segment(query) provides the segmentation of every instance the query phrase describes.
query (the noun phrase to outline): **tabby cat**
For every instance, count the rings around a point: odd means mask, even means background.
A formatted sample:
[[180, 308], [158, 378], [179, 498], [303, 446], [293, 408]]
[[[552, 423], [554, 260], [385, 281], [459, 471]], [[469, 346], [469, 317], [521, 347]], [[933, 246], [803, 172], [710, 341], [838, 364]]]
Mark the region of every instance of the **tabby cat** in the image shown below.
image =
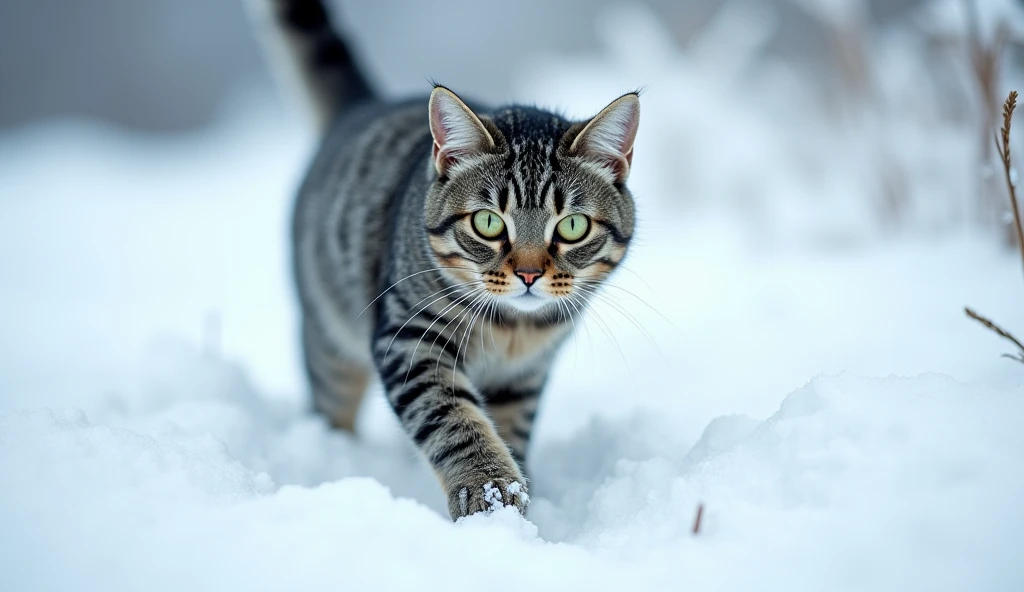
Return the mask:
[[361, 72], [320, 0], [272, 0], [268, 6], [286, 54], [322, 124], [323, 141], [298, 194], [293, 220], [294, 268], [301, 302], [304, 357], [314, 404], [337, 428], [352, 430], [359, 404], [375, 372], [379, 375], [394, 413], [439, 477], [453, 519], [504, 505], [524, 511], [528, 502], [524, 460], [542, 391], [558, 349], [574, 327], [592, 295], [625, 256], [634, 228], [634, 202], [626, 186], [640, 113], [637, 93], [624, 94], [588, 121], [573, 122], [549, 111], [515, 105], [492, 109], [471, 107], [448, 88], [436, 85], [429, 97], [395, 103], [381, 99]]

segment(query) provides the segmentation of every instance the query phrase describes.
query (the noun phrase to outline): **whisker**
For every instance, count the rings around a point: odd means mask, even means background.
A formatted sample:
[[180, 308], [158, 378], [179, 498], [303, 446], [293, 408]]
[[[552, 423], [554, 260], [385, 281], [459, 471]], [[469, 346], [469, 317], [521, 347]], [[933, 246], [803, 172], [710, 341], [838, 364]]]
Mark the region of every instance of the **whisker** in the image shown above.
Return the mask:
[[656, 291], [640, 274], [626, 266], [620, 264], [616, 269], [621, 269], [628, 272], [632, 274], [643, 283], [650, 290], [652, 294], [657, 295]]
[[[471, 337], [473, 328], [477, 319], [482, 311], [484, 305], [488, 302], [487, 298], [491, 294], [488, 292], [481, 304], [476, 305], [478, 308], [477, 312], [473, 316], [460, 343], [456, 354], [452, 372], [452, 389], [455, 390], [456, 372], [459, 358], [459, 354], [462, 350], [464, 344], [470, 344]], [[463, 353], [463, 363], [466, 363], [465, 353]], [[468, 347], [466, 351], [468, 352]]]
[[617, 350], [627, 369], [627, 371], [633, 384], [634, 390], [636, 389], [636, 382], [630, 366], [619, 343], [612, 332], [610, 327], [602, 316], [598, 312], [595, 308], [591, 308], [590, 311], [593, 312], [595, 321], [599, 322], [598, 326], [614, 346]]
[[378, 300], [397, 285], [411, 278], [425, 273], [436, 272], [447, 269], [462, 269], [474, 272], [477, 270], [463, 266], [444, 266], [420, 271], [409, 275], [397, 281], [383, 291], [361, 310], [356, 318], [358, 319], [371, 306]]
[[581, 322], [587, 333], [589, 347], [591, 352], [592, 362], [591, 370], [593, 370], [596, 366], [592, 335], [589, 329], [588, 323], [586, 323], [585, 314], [574, 300], [577, 297], [574, 295], [570, 295], [566, 300], [566, 303], [572, 306], [577, 312], [577, 313], [581, 318]]
[[659, 310], [631, 291], [623, 287], [611, 283], [591, 280], [584, 278], [575, 278], [579, 283], [595, 286], [606, 286], [620, 290], [638, 300], [648, 308], [664, 320], [678, 332], [683, 333], [672, 321]]
[[560, 299], [557, 301], [561, 310], [563, 310], [566, 317], [570, 322], [572, 326], [572, 331], [574, 343], [574, 358], [573, 369], [570, 377], [574, 376], [578, 360], [578, 342], [577, 329], [573, 318], [568, 308], [568, 304]]
[[394, 335], [389, 343], [383, 358], [382, 365], [387, 362], [388, 355], [391, 348], [397, 337], [408, 324], [410, 322], [425, 310], [435, 303], [444, 299], [449, 298], [461, 292], [461, 288], [471, 285], [477, 281], [474, 281], [456, 285], [439, 290], [417, 302], [412, 308], [414, 308], [425, 300], [441, 292], [448, 292], [427, 304], [414, 313], [408, 318]]
[[497, 307], [497, 299], [493, 299], [490, 301], [489, 312], [489, 324], [491, 341], [493, 350], [497, 355], [498, 349], [494, 337], [495, 314]]
[[[429, 357], [438, 340], [453, 322], [459, 319], [459, 322], [452, 331], [445, 343], [444, 347], [446, 348], [456, 334], [464, 319], [467, 318], [476, 302], [480, 301], [487, 293], [486, 286], [482, 293], [478, 293], [469, 303], [464, 305], [464, 310], [460, 311], [455, 318], [452, 319], [440, 330], [432, 343], [427, 355]], [[439, 370], [440, 362], [443, 356], [438, 356], [435, 366], [435, 375]], [[457, 355], [452, 367], [457, 366]]]
[[410, 357], [410, 361], [405, 380], [406, 385], [408, 381], [408, 377], [413, 365], [413, 361], [418, 348], [422, 342], [423, 338], [445, 313], [470, 297], [476, 295], [481, 291], [486, 289], [486, 287], [481, 287], [471, 291], [468, 294], [462, 295], [455, 301], [450, 304], [437, 314], [432, 322], [424, 331], [417, 343]]
[[662, 357], [666, 358], [663, 352], [656, 342], [653, 336], [639, 320], [625, 309], [622, 305], [616, 302], [595, 288], [581, 285], [577, 287], [582, 291], [598, 299], [604, 304], [610, 307], [624, 317], [642, 334], [651, 346], [655, 348]]

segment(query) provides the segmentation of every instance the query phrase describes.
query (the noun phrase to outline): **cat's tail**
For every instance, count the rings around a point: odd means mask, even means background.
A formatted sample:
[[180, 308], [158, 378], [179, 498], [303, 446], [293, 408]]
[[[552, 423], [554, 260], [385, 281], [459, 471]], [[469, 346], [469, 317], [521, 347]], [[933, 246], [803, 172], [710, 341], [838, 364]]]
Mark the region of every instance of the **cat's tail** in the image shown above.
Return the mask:
[[250, 10], [261, 29], [274, 70], [285, 82], [287, 87], [298, 90], [320, 130], [326, 129], [337, 115], [348, 107], [362, 101], [373, 98], [374, 94], [369, 82], [360, 69], [349, 48], [332, 24], [329, 11], [323, 0], [249, 0]]

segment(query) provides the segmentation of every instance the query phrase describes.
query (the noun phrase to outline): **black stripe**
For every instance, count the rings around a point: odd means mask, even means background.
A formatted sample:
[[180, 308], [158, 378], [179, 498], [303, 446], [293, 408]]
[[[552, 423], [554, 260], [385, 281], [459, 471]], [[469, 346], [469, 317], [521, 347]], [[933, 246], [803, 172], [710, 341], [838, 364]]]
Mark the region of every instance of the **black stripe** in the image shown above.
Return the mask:
[[575, 247], [565, 254], [566, 261], [579, 268], [585, 268], [592, 263], [592, 259], [602, 251], [609, 241], [609, 235], [604, 235]]
[[442, 235], [446, 233], [459, 221], [469, 215], [468, 213], [461, 213], [455, 214], [449, 216], [438, 225], [434, 227], [428, 227], [427, 230], [430, 234], [437, 235]]
[[444, 420], [455, 407], [455, 404], [444, 404], [433, 409], [427, 417], [423, 419], [421, 426], [413, 436], [413, 438], [417, 445], [421, 446], [444, 424]]
[[441, 465], [450, 460], [458, 453], [464, 452], [472, 447], [476, 442], [474, 438], [469, 439], [453, 443], [447, 443], [442, 449], [438, 451], [430, 457], [430, 462], [434, 465]]
[[512, 435], [513, 435], [524, 440], [529, 441], [531, 434], [530, 432], [525, 430], [518, 427], [514, 427], [512, 431]]
[[507, 185], [501, 189], [498, 194], [498, 206], [500, 211], [504, 213], [507, 208], [509, 197], [509, 190]]
[[455, 241], [467, 254], [471, 255], [480, 262], [484, 262], [494, 257], [495, 253], [492, 248], [478, 241], [467, 233], [457, 229], [454, 235]]
[[333, 67], [339, 64], [347, 64], [351, 62], [351, 57], [345, 44], [338, 37], [332, 37], [325, 40], [316, 47], [314, 52], [313, 59], [314, 65], [318, 67]]
[[597, 219], [593, 219], [594, 222], [606, 229], [614, 241], [619, 244], [624, 245], [628, 244], [631, 239], [631, 236], [627, 236], [618, 231], [612, 224], [604, 220]]
[[540, 203], [537, 206], [542, 207], [546, 202], [548, 191], [554, 181], [554, 175], [550, 175], [543, 185], [540, 191], [539, 196]]
[[537, 391], [529, 390], [515, 390], [508, 388], [504, 388], [485, 392], [485, 399], [488, 405], [503, 405], [525, 401], [537, 397]]
[[562, 170], [561, 163], [557, 156], [558, 149], [556, 145], [550, 152], [549, 162], [551, 169], [556, 172], [560, 172]]
[[563, 210], [565, 205], [564, 194], [560, 187], [556, 186], [554, 190], [554, 203], [556, 214], [560, 215]]
[[402, 311], [409, 312], [416, 306], [408, 301], [404, 294], [404, 287], [386, 293], [384, 297], [385, 302], [390, 304], [392, 301], [396, 301]]
[[480, 265], [485, 263], [469, 257], [464, 254], [456, 252], [445, 252], [447, 253], [439, 254], [436, 256], [440, 259], [446, 259], [457, 258], [474, 263]]
[[525, 207], [526, 193], [524, 188], [519, 182], [517, 178], [513, 174], [512, 178], [512, 182], [515, 189], [516, 197], [516, 201], [517, 207], [521, 208]]
[[458, 352], [458, 346], [457, 341], [459, 340], [449, 338], [442, 343], [441, 340], [435, 342], [431, 342], [431, 347], [427, 354], [432, 353], [434, 347], [440, 347], [442, 352], [453, 360]]
[[395, 341], [402, 340], [402, 341], [411, 340], [434, 340], [441, 336], [440, 332], [432, 329], [428, 331], [428, 330], [413, 326], [407, 325], [394, 334]]
[[467, 401], [473, 404], [478, 406], [479, 402], [476, 396], [472, 393], [463, 389], [455, 389], [449, 393], [453, 398]]
[[432, 382], [427, 381], [415, 384], [406, 390], [393, 401], [392, 407], [398, 417], [402, 419], [408, 407], [435, 385]]
[[292, 28], [296, 30], [308, 33], [329, 26], [328, 16], [322, 3], [318, 1], [290, 1], [282, 4], [280, 18]]
[[414, 365], [403, 375], [404, 381], [409, 382], [417, 380], [433, 368], [437, 367], [436, 361], [431, 359], [422, 359]]
[[615, 261], [611, 259], [606, 257], [601, 257], [603, 258], [596, 259], [580, 267], [580, 269], [585, 269], [597, 264], [604, 264], [612, 267], [613, 269], [619, 265], [619, 261]]
[[[395, 365], [390, 363], [389, 369], [394, 370], [390, 373], [382, 375], [383, 383], [387, 390], [392, 391], [399, 387], [400, 384], [404, 385], [422, 375], [423, 371], [419, 366], [429, 361], [424, 360], [415, 366], [409, 366], [405, 364], [406, 360], [400, 356], [396, 356], [402, 363]], [[417, 375], [413, 375], [413, 370], [417, 370]]]
[[406, 360], [399, 355], [395, 355], [384, 367], [380, 369], [381, 377], [384, 382], [389, 382], [389, 378], [392, 376], [405, 366]]

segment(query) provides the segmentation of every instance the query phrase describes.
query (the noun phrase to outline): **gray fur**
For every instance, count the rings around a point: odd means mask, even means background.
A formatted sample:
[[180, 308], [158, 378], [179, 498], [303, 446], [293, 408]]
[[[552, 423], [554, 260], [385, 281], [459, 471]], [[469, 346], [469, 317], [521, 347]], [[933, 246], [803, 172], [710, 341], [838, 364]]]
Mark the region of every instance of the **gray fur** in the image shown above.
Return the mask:
[[[625, 255], [634, 226], [634, 203], [623, 182], [632, 150], [615, 162], [570, 147], [588, 122], [571, 122], [553, 113], [522, 106], [475, 110], [477, 126], [467, 137], [493, 139], [449, 161], [439, 143], [438, 118], [428, 117], [428, 98], [395, 104], [372, 100], [338, 101], [327, 133], [299, 193], [294, 212], [294, 266], [301, 303], [304, 353], [315, 407], [339, 427], [350, 429], [370, 377], [377, 373], [402, 424], [433, 467], [445, 489], [453, 519], [500, 503], [524, 510], [528, 499], [523, 468], [539, 398], [557, 351], [583, 310], [590, 295]], [[554, 225], [568, 214], [584, 214], [592, 220], [589, 235], [570, 245], [555, 238]], [[502, 240], [487, 240], [473, 228], [472, 213], [482, 209], [499, 212], [507, 227]], [[449, 90], [437, 87], [431, 109], [442, 92], [446, 107], [464, 106]], [[542, 273], [532, 287], [515, 274], [523, 269], [537, 269]], [[601, 146], [613, 144], [617, 136], [604, 134]]]

